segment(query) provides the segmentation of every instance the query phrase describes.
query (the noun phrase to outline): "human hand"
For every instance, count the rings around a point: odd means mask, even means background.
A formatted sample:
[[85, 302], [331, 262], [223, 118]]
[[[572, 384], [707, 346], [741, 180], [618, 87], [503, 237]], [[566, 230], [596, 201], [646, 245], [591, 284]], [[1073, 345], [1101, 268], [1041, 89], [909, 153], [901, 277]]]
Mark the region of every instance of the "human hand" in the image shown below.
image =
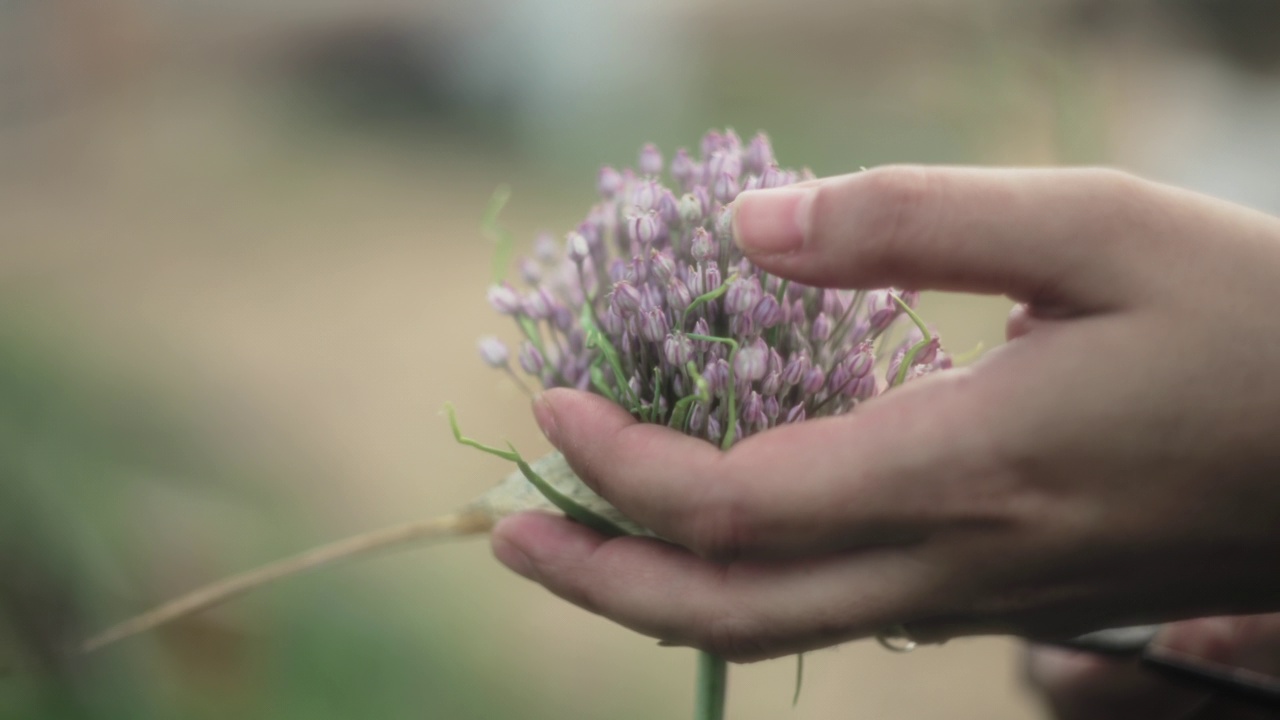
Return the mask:
[[1280, 608], [1280, 484], [1280, 374], [1273, 370], [1280, 353], [1280, 219], [1111, 171], [938, 169], [897, 167], [740, 195], [735, 210], [736, 237], [757, 267], [800, 282], [831, 287], [901, 287], [1005, 294], [1019, 302], [1007, 325], [1010, 342], [969, 367], [923, 377], [859, 406], [852, 414], [779, 427], [741, 442], [727, 452], [660, 426], [638, 423], [613, 402], [557, 389], [534, 402], [539, 424], [584, 480], [630, 517], [675, 543], [603, 537], [564, 519], [529, 514], [507, 519], [493, 533], [494, 552], [504, 563], [574, 603], [667, 642], [694, 645], [742, 662], [835, 644], [904, 622], [922, 642], [980, 632], [1057, 638], [1107, 626]]
[[[1211, 717], [1217, 720], [1263, 720], [1276, 717], [1276, 711], [1246, 701], [1245, 697], [1221, 692], [1210, 685], [1163, 675], [1131, 658], [1116, 658], [1057, 647], [1033, 645], [1027, 649], [1027, 680], [1043, 698], [1053, 717], [1059, 720], [1128, 720], [1135, 717], [1150, 720], [1188, 720]], [[1164, 625], [1146, 652], [1151, 658], [1180, 665], [1196, 667], [1229, 677], [1235, 675], [1248, 682], [1280, 683], [1280, 614], [1195, 619]]]

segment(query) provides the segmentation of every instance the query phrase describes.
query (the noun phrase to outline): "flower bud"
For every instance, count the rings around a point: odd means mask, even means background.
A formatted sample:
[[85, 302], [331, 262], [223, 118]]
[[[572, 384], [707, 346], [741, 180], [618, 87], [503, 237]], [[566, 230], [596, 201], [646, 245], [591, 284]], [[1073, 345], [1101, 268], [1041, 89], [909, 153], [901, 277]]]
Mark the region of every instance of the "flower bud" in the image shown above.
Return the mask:
[[555, 300], [545, 288], [538, 288], [526, 295], [522, 301], [522, 311], [531, 318], [537, 320], [542, 320], [550, 317]]
[[520, 298], [517, 292], [508, 285], [504, 284], [491, 286], [487, 293], [488, 302], [497, 312], [503, 315], [515, 315], [520, 313], [522, 308]]
[[740, 277], [732, 281], [724, 297], [724, 302], [727, 312], [734, 314], [741, 314], [749, 311], [760, 301], [762, 294], [758, 278], [753, 277]]
[[776, 372], [772, 372], [767, 374], [762, 382], [761, 391], [765, 396], [775, 396], [782, 388], [782, 382], [780, 373]]
[[774, 163], [773, 151], [768, 137], [762, 131], [752, 138], [746, 150], [744, 166], [748, 173], [761, 174]]
[[618, 316], [622, 318], [628, 317], [639, 311], [642, 299], [642, 295], [636, 287], [627, 281], [619, 281], [614, 285], [612, 293], [612, 304], [617, 310]]
[[728, 375], [729, 368], [727, 362], [722, 359], [717, 359], [707, 364], [701, 374], [708, 387], [709, 392], [713, 394], [717, 393], [727, 387]]
[[861, 344], [854, 349], [845, 359], [843, 362], [848, 365], [851, 376], [855, 378], [859, 378], [867, 376], [872, 370], [875, 360], [874, 353], [870, 344]]
[[678, 212], [681, 219], [686, 225], [695, 226], [699, 225], [703, 219], [702, 204], [693, 193], [686, 193], [681, 198], [678, 205]]
[[701, 138], [700, 152], [703, 159], [709, 158], [716, 152], [722, 149], [724, 140], [722, 134], [716, 130], [710, 130]]
[[893, 299], [892, 290], [878, 290], [870, 292], [867, 299], [867, 320], [871, 329], [878, 332], [887, 329], [900, 314], [900, 308]]
[[845, 392], [846, 396], [856, 401], [863, 401], [869, 399], [877, 394], [877, 385], [875, 375], [868, 374], [857, 379]]
[[522, 369], [527, 373], [531, 375], [540, 375], [544, 367], [544, 359], [540, 351], [530, 341], [526, 341], [522, 343], [519, 355], [519, 362]]
[[804, 421], [806, 416], [805, 407], [803, 403], [799, 403], [788, 411], [784, 422], [790, 424]]
[[638, 209], [641, 213], [656, 209], [658, 200], [663, 189], [657, 183], [650, 181], [643, 181], [636, 184], [631, 192], [630, 203], [633, 207]]
[[832, 324], [828, 316], [824, 313], [820, 312], [814, 320], [812, 325], [810, 334], [813, 340], [817, 342], [824, 342], [831, 337], [832, 328]]
[[721, 173], [716, 179], [713, 189], [713, 193], [716, 200], [721, 203], [726, 205], [731, 202], [737, 197], [740, 191], [739, 181], [728, 173]]
[[752, 337], [757, 334], [758, 329], [750, 314], [744, 313], [731, 316], [729, 322], [730, 333], [736, 337]]
[[805, 374], [801, 387], [803, 395], [808, 396], [813, 396], [821, 390], [826, 381], [826, 376], [821, 367], [816, 366], [812, 366]]
[[781, 187], [786, 184], [784, 174], [780, 171], [776, 165], [771, 165], [762, 172], [760, 179], [760, 189], [771, 189]]
[[650, 268], [653, 274], [661, 283], [666, 284], [671, 282], [675, 275], [676, 266], [670, 250], [651, 250], [650, 255]]
[[741, 175], [742, 165], [741, 159], [737, 153], [726, 151], [718, 151], [711, 156], [707, 164], [707, 170], [710, 178], [718, 179], [726, 175], [736, 184]]
[[483, 361], [492, 368], [500, 369], [508, 366], [509, 358], [509, 352], [506, 345], [500, 340], [493, 336], [487, 336], [480, 339], [478, 343], [478, 348]]
[[660, 342], [667, 336], [668, 326], [665, 313], [661, 309], [654, 307], [648, 307], [640, 314], [639, 325], [639, 333], [641, 337], [650, 342]]
[[673, 178], [682, 189], [686, 189], [695, 183], [694, 177], [695, 173], [695, 164], [684, 148], [680, 148], [676, 152], [671, 162], [670, 171]]
[[760, 380], [764, 376], [767, 365], [768, 347], [761, 338], [756, 339], [740, 347], [734, 359], [734, 371], [739, 378], [751, 381]]
[[666, 287], [666, 299], [667, 303], [672, 310], [677, 313], [682, 313], [691, 305], [694, 298], [688, 286], [683, 282], [676, 278], [672, 278]]
[[719, 289], [722, 284], [721, 272], [718, 265], [713, 262], [707, 265], [703, 270], [704, 280], [705, 292], [711, 292]]
[[705, 262], [719, 256], [718, 244], [706, 229], [699, 227], [694, 230], [691, 242], [691, 253], [694, 259], [698, 262]]
[[776, 396], [766, 396], [764, 402], [764, 412], [766, 416], [771, 422], [776, 421], [780, 413], [780, 405]]
[[706, 430], [707, 439], [713, 443], [717, 443], [722, 439], [723, 435], [720, 422], [713, 414], [707, 418], [707, 432]]
[[765, 294], [752, 310], [752, 317], [757, 327], [764, 329], [771, 328], [783, 322], [783, 310], [773, 296]]
[[758, 392], [752, 391], [747, 394], [743, 402], [741, 416], [744, 423], [747, 427], [764, 428], [767, 424], [767, 419], [764, 412], [764, 404], [763, 399]]
[[712, 198], [709, 189], [702, 185], [697, 185], [690, 192], [698, 199], [702, 206], [702, 214], [704, 218], [710, 215], [713, 205]]
[[651, 210], [642, 214], [636, 214], [628, 217], [628, 230], [631, 238], [645, 246], [651, 245], [658, 238], [660, 221], [656, 212]]
[[649, 176], [655, 176], [662, 172], [663, 160], [660, 150], [652, 143], [647, 143], [641, 149], [639, 153], [637, 167], [642, 174]]
[[616, 302], [610, 302], [606, 306], [600, 317], [600, 323], [604, 330], [612, 336], [616, 336], [622, 333], [625, 327], [625, 321], [619, 313], [616, 306]]
[[679, 203], [672, 192], [664, 189], [661, 193], [657, 205], [657, 212], [663, 227], [666, 228], [675, 227], [679, 225], [681, 218], [679, 207]]
[[733, 244], [732, 217], [732, 211], [727, 207], [723, 207], [719, 209], [714, 222], [714, 238], [720, 242]]
[[785, 385], [790, 386], [799, 384], [804, 378], [810, 367], [810, 362], [808, 357], [805, 353], [801, 352], [792, 355], [784, 367], [781, 374], [781, 379]]
[[569, 233], [566, 237], [566, 254], [574, 263], [581, 263], [587, 259], [590, 255], [590, 244], [585, 235], [580, 232], [575, 231]]
[[601, 197], [610, 200], [616, 198], [623, 187], [624, 183], [623, 177], [613, 168], [609, 166], [603, 166], [599, 172], [597, 180], [597, 190]]
[[692, 359], [694, 351], [693, 342], [682, 331], [667, 336], [663, 344], [664, 355], [667, 361], [677, 368], [682, 368]]
[[688, 429], [692, 432], [699, 432], [703, 429], [708, 418], [708, 410], [706, 404], [699, 402], [695, 402], [690, 411], [688, 422]]

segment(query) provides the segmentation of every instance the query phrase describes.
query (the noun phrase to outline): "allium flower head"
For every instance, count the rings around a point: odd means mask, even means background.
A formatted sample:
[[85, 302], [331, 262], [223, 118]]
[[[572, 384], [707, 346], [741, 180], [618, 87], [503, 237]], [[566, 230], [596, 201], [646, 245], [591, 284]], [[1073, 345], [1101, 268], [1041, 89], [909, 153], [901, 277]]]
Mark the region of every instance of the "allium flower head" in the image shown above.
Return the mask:
[[[552, 253], [544, 239], [537, 244], [535, 258], [520, 265], [527, 292], [498, 284], [489, 290], [489, 302], [499, 312], [514, 318], [524, 337], [519, 366], [545, 386], [590, 390], [614, 400], [643, 421], [659, 423], [725, 445], [777, 425], [842, 413], [890, 388], [952, 364], [933, 333], [916, 327], [890, 349], [884, 345], [904, 316], [919, 324], [913, 310], [919, 294], [892, 289], [823, 289], [790, 282], [757, 269], [733, 244], [731, 234], [732, 203], [742, 189], [775, 188], [812, 178], [812, 172], [780, 169], [767, 136], [758, 133], [746, 146], [733, 131], [712, 131], [703, 136], [697, 155], [683, 148], [674, 151], [665, 177], [662, 151], [650, 143], [641, 148], [636, 169], [603, 168], [597, 178], [598, 201], [566, 239], [563, 251]], [[492, 366], [509, 369], [505, 348], [488, 338], [481, 344], [485, 361]]]

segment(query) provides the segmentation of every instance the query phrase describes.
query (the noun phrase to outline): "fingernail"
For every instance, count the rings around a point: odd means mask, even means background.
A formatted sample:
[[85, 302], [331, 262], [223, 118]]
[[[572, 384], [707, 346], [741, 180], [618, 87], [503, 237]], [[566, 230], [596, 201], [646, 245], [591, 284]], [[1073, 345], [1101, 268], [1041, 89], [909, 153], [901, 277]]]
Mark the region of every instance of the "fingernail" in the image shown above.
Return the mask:
[[526, 553], [511, 543], [503, 541], [494, 543], [493, 548], [493, 555], [507, 568], [527, 579], [536, 580], [536, 574], [532, 560]]
[[544, 394], [538, 394], [533, 401], [533, 413], [537, 424], [544, 435], [552, 445], [558, 447], [557, 433], [558, 429], [554, 409], [546, 399]]
[[733, 204], [732, 229], [735, 242], [746, 254], [776, 254], [796, 251], [802, 247], [809, 230], [811, 220], [810, 216], [816, 189], [780, 188], [742, 192]]

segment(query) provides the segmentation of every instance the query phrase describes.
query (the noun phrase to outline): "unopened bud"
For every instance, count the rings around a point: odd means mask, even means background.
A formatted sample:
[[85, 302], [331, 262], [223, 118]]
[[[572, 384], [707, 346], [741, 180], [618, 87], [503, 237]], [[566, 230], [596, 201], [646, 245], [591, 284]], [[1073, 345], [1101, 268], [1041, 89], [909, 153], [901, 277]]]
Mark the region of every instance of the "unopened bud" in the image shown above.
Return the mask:
[[655, 176], [662, 172], [663, 160], [660, 150], [652, 143], [648, 143], [643, 146], [639, 153], [637, 167], [642, 174], [650, 176]]
[[695, 183], [694, 175], [696, 171], [694, 162], [689, 156], [687, 152], [684, 148], [680, 148], [676, 152], [672, 159], [670, 169], [671, 175], [682, 189], [686, 189]]
[[599, 172], [597, 180], [597, 189], [601, 197], [610, 200], [616, 198], [623, 187], [624, 183], [623, 177], [613, 167], [605, 166]]
[[832, 324], [828, 316], [824, 313], [820, 312], [814, 320], [811, 329], [811, 336], [814, 341], [819, 342], [824, 342], [831, 337], [832, 328]]
[[692, 359], [694, 351], [693, 342], [683, 332], [668, 335], [664, 342], [664, 356], [669, 363], [677, 368], [682, 368]]
[[518, 293], [507, 284], [491, 286], [487, 293], [488, 303], [499, 313], [505, 315], [515, 315], [521, 312], [522, 305]]
[[491, 367], [499, 369], [507, 367], [509, 360], [509, 352], [506, 345], [500, 340], [493, 336], [487, 336], [479, 339], [478, 346], [480, 354], [485, 363]]
[[748, 173], [761, 174], [774, 163], [773, 151], [768, 137], [762, 132], [752, 138], [746, 150], [744, 166]]
[[754, 381], [763, 378], [767, 365], [767, 359], [768, 347], [761, 338], [756, 339], [740, 347], [734, 359], [734, 371], [737, 376], [745, 380]]
[[723, 204], [727, 204], [733, 201], [738, 195], [740, 191], [739, 181], [728, 173], [721, 173], [716, 179], [713, 189], [713, 193], [716, 200]]
[[540, 351], [530, 341], [525, 341], [521, 346], [519, 357], [519, 361], [522, 369], [527, 373], [531, 375], [539, 375], [542, 371], [544, 367], [544, 359]]

